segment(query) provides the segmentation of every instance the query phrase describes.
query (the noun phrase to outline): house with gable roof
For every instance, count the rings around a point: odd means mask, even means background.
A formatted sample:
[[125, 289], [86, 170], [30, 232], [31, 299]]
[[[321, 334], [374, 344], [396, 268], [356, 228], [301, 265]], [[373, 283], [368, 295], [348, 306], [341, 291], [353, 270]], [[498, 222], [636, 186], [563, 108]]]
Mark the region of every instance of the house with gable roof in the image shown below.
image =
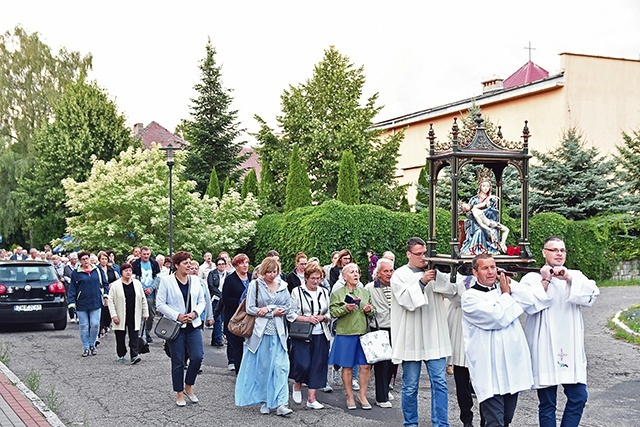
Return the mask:
[[372, 127], [392, 134], [404, 129], [405, 137], [400, 147], [396, 175], [399, 184], [409, 184], [408, 197], [410, 203], [414, 204], [417, 191], [416, 184], [421, 170], [425, 165], [428, 152], [428, 139], [429, 125], [433, 124], [437, 139], [447, 140], [451, 131], [454, 117], [462, 118], [473, 104], [480, 106], [483, 116], [500, 127], [505, 140], [520, 141], [525, 119], [531, 133], [529, 149], [544, 152], [559, 146], [563, 132], [574, 126], [582, 131], [587, 145], [596, 147], [603, 156], [615, 153], [615, 145], [622, 143], [621, 132], [629, 133], [640, 128], [640, 60], [568, 53], [560, 53], [560, 72], [551, 74], [530, 60], [505, 80], [495, 77], [482, 81], [482, 94], [475, 96], [378, 122]]

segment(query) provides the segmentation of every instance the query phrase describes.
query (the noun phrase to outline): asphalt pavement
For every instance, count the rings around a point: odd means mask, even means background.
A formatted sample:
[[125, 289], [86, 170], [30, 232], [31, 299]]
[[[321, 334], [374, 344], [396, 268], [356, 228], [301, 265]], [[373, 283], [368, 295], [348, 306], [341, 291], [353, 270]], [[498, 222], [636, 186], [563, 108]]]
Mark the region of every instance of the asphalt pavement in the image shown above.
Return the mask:
[[[334, 393], [318, 392], [318, 400], [326, 405], [324, 410], [311, 410], [290, 401], [294, 413], [287, 417], [260, 415], [258, 407], [239, 408], [234, 405], [234, 373], [228, 370], [225, 350], [206, 345], [203, 371], [193, 387], [201, 402], [181, 408], [175, 406], [175, 393], [171, 392], [170, 361], [162, 350], [159, 340], [151, 344], [151, 353], [143, 355], [143, 361], [135, 366], [118, 364], [116, 360], [114, 335], [110, 334], [102, 340], [97, 356], [81, 358], [82, 351], [77, 324], [69, 324], [65, 331], [55, 331], [50, 325], [0, 326], [0, 350], [7, 349], [8, 369], [23, 382], [30, 376], [36, 375], [40, 382], [37, 394], [45, 404], [53, 401], [58, 419], [67, 426], [107, 427], [138, 426], [237, 426], [258, 423], [262, 426], [356, 426], [403, 425], [399, 393], [401, 380], [399, 375], [394, 392], [393, 408], [346, 411], [343, 387], [334, 385]], [[601, 288], [601, 295], [592, 308], [584, 309], [586, 348], [589, 361], [589, 399], [581, 425], [588, 427], [636, 427], [640, 418], [640, 347], [614, 339], [605, 323], [619, 310], [640, 302], [640, 287]], [[537, 426], [537, 402], [535, 391], [521, 392], [513, 426]], [[429, 426], [430, 413], [428, 378], [423, 372], [419, 397], [420, 423]], [[452, 426], [460, 425], [452, 378], [448, 377], [450, 394], [449, 417]], [[374, 401], [373, 383], [368, 390], [369, 401]], [[211, 330], [206, 330], [205, 344], [208, 344]], [[560, 395], [559, 407], [565, 405]], [[477, 404], [474, 408], [477, 423]]]

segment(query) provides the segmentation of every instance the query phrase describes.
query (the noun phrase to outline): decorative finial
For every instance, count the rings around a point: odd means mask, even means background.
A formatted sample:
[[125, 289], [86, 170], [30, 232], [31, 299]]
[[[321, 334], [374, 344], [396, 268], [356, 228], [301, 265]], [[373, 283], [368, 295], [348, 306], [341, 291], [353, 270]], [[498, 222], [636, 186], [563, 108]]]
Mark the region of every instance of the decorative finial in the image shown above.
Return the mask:
[[528, 120], [525, 120], [525, 125], [523, 129], [523, 133], [522, 137], [523, 137], [525, 143], [527, 143], [530, 136], [530, 134], [528, 126]]
[[435, 151], [435, 141], [436, 135], [435, 137], [435, 132], [433, 129], [433, 123], [430, 123], [430, 128], [428, 133], [429, 145], [430, 155], [433, 155]]
[[481, 113], [479, 111], [476, 116], [478, 116], [473, 120], [476, 122], [477, 126], [477, 128], [481, 128], [484, 121], [485, 120], [481, 117]]
[[452, 127], [452, 133], [455, 139], [455, 136], [456, 138], [459, 132], [459, 128], [457, 124], [457, 119], [458, 118], [454, 117], [454, 123]]
[[501, 125], [499, 125], [498, 128], [497, 137], [500, 139], [504, 138], [503, 137], [503, 135], [501, 131]]

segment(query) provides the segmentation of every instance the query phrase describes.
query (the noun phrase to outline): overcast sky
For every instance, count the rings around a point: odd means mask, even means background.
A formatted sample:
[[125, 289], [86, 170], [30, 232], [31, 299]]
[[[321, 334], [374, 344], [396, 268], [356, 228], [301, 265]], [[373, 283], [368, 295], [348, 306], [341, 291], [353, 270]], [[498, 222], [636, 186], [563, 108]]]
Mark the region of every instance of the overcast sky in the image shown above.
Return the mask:
[[126, 117], [129, 125], [156, 121], [172, 131], [181, 119], [189, 118], [190, 99], [196, 95], [192, 88], [199, 80], [198, 65], [204, 54], [208, 37], [217, 51], [216, 60], [222, 65], [223, 85], [233, 90], [234, 104], [243, 127], [251, 131], [258, 130], [253, 115], [258, 114], [274, 128], [280, 109], [280, 94], [291, 85], [297, 85], [312, 76], [313, 66], [322, 60], [324, 50], [333, 45], [357, 66], [363, 66], [366, 77], [365, 97], [379, 92], [379, 105], [385, 106], [377, 120], [390, 118], [481, 94], [480, 80], [495, 75], [505, 78], [528, 61], [527, 43], [532, 42], [532, 60], [552, 74], [559, 71], [559, 54], [565, 52], [640, 59], [640, 0], [558, 0], [520, 1], [509, 0], [461, 1], [375, 0], [185, 1], [68, 1], [0, 0], [0, 32], [12, 30], [18, 23], [30, 32], [39, 32], [43, 41], [56, 49], [61, 47], [93, 55], [93, 78], [104, 87]]

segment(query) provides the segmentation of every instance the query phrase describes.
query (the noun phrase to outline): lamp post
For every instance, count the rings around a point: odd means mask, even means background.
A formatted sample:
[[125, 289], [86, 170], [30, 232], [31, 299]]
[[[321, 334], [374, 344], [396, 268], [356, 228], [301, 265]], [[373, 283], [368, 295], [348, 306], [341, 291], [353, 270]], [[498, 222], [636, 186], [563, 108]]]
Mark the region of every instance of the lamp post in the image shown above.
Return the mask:
[[175, 162], [175, 152], [178, 148], [169, 143], [166, 147], [162, 147], [161, 150], [165, 152], [166, 159], [166, 163], [169, 169], [169, 257], [171, 258], [173, 254], [173, 222], [172, 199], [172, 169]]

